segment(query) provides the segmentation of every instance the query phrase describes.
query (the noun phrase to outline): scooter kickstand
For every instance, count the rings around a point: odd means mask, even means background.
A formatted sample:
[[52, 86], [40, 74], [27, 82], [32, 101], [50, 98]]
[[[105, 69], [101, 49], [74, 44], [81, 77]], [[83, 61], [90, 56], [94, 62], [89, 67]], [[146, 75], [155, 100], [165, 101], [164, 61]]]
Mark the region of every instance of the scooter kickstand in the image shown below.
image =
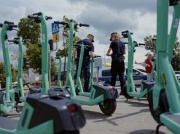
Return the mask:
[[159, 129], [161, 126], [165, 126], [163, 125], [165, 124], [161, 123], [157, 125], [156, 130], [156, 134], [159, 134]]

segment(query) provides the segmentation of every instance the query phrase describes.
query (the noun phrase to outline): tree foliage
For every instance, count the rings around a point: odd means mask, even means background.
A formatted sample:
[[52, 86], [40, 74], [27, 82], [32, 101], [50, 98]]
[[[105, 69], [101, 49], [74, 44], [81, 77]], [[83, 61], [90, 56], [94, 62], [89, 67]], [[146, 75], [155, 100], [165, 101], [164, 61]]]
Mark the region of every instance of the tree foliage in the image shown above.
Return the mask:
[[[41, 29], [40, 24], [36, 23], [31, 19], [27, 18], [22, 18], [19, 23], [18, 26], [19, 29], [18, 36], [20, 36], [24, 39], [30, 39], [30, 42], [26, 43], [25, 45], [27, 49], [26, 50], [25, 56], [27, 59], [28, 64], [29, 68], [33, 68], [35, 72], [41, 74], [41, 56], [42, 58], [41, 51], [40, 40], [39, 40], [41, 32]], [[55, 75], [53, 70], [56, 70], [55, 64], [55, 60], [51, 60], [51, 67], [52, 73], [50, 74]]]
[[55, 58], [51, 57], [51, 77], [54, 82], [57, 71], [56, 65]]
[[[5, 88], [6, 79], [5, 70], [4, 63], [2, 62], [0, 62], [0, 80], [2, 88]], [[12, 81], [17, 81], [17, 70], [11, 65], [12, 79]]]
[[154, 35], [149, 35], [151, 36], [146, 36], [144, 39], [145, 45], [145, 49], [147, 50], [151, 50], [149, 51], [155, 52], [156, 46], [156, 40], [155, 42], [156, 36]]
[[[172, 66], [174, 70], [180, 70], [180, 64], [179, 66], [180, 60], [180, 48], [179, 50], [180, 46], [180, 41], [179, 43], [178, 38], [176, 38], [174, 51], [173, 52], [173, 56], [171, 62]], [[156, 40], [153, 39], [156, 39], [156, 35], [149, 35], [151, 36], [147, 36], [144, 38], [145, 46], [146, 50], [150, 50], [150, 51], [155, 53], [156, 47]]]
[[39, 41], [41, 29], [39, 24], [34, 22], [32, 19], [26, 18], [22, 18], [19, 23], [18, 26], [19, 29], [18, 36], [20, 36], [24, 39], [28, 39], [31, 40], [27, 43], [23, 45], [25, 45], [27, 49], [26, 50], [25, 56], [27, 59], [28, 64], [29, 68], [33, 68], [35, 72], [40, 74], [41, 72], [41, 47], [39, 47], [40, 41]]
[[[56, 53], [57, 56], [66, 57], [67, 57], [68, 52], [67, 54], [68, 49], [69, 37], [69, 27], [65, 26], [63, 28], [63, 38], [66, 40], [64, 40], [62, 45], [64, 46], [64, 49], [60, 50], [59, 48], [58, 51]], [[75, 43], [81, 39], [77, 36], [76, 37], [74, 33], [73, 44], [77, 44]], [[70, 23], [70, 19], [65, 16], [63, 16], [63, 21], [68, 23], [69, 21]], [[78, 32], [78, 28], [73, 29], [76, 31], [74, 32]], [[77, 24], [76, 20], [75, 23], [76, 24]]]

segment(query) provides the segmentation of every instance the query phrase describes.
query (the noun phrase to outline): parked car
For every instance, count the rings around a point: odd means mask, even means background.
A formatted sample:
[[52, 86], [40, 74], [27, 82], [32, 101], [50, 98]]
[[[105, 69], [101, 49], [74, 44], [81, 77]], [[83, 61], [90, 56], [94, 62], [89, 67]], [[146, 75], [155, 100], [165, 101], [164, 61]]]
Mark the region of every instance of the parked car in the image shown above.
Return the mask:
[[180, 83], [180, 71], [174, 71], [177, 78]]
[[[104, 82], [109, 83], [111, 79], [111, 75], [110, 68], [101, 68], [98, 73], [98, 82]], [[147, 75], [146, 73], [134, 68], [133, 70], [133, 74], [134, 84], [137, 86], [141, 85], [141, 81], [143, 80], [147, 80]], [[125, 76], [125, 80], [127, 80], [127, 74], [126, 76], [127, 72], [127, 67], [126, 69], [125, 74], [124, 78]], [[116, 85], [120, 85], [119, 81], [118, 80], [118, 76], [117, 79]]]
[[16, 82], [12, 82], [12, 88], [16, 88], [18, 83]]

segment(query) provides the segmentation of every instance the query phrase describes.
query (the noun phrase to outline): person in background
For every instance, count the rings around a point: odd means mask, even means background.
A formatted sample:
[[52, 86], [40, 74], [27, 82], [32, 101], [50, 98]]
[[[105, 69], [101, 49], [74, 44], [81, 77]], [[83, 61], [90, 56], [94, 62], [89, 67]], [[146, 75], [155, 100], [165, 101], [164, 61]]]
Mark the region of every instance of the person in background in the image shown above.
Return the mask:
[[[94, 56], [94, 46], [93, 44], [94, 40], [94, 36], [92, 34], [88, 34], [86, 39], [81, 40], [77, 42], [77, 44], [81, 44], [86, 45], [85, 50], [84, 48], [84, 53], [83, 58], [82, 67], [81, 71], [83, 72], [84, 84], [84, 92], [90, 92], [89, 87], [90, 71], [90, 58]], [[74, 64], [77, 64], [76, 69], [76, 75], [74, 76], [77, 76], [78, 64], [80, 56], [80, 48], [76, 49], [75, 50], [73, 53], [73, 57], [76, 59], [76, 63]]]
[[[121, 91], [120, 95], [124, 94], [123, 93], [123, 91], [122, 91], [125, 84], [124, 75], [125, 69], [125, 65], [124, 58], [125, 60], [124, 54], [126, 53], [125, 48], [124, 42], [120, 41], [120, 36], [117, 32], [113, 32], [111, 35], [110, 42], [111, 40], [111, 42], [106, 54], [107, 56], [111, 56], [112, 59], [111, 64], [111, 85], [114, 86], [115, 86], [116, 82], [116, 78], [118, 74], [120, 83]], [[110, 54], [111, 52], [112, 50], [112, 54]]]
[[150, 82], [151, 80], [151, 74], [153, 67], [152, 58], [153, 60], [153, 56], [150, 52], [149, 54], [148, 52], [147, 57], [144, 62], [143, 65], [145, 68], [145, 70], [147, 74], [147, 81]]

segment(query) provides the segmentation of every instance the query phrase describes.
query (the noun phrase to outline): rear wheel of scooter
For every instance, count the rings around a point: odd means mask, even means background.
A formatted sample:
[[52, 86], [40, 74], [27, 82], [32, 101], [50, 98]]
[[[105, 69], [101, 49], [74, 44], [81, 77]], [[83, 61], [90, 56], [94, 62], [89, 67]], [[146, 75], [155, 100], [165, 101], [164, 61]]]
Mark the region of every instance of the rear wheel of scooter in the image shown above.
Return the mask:
[[108, 99], [104, 100], [104, 101], [99, 103], [99, 106], [102, 112], [106, 115], [110, 115], [114, 113], [116, 109], [117, 103], [116, 104], [116, 99]]
[[160, 116], [161, 114], [169, 111], [169, 107], [167, 99], [166, 94], [165, 92], [160, 93], [159, 103], [159, 107], [155, 110], [154, 111], [153, 104], [153, 90], [150, 90], [148, 94], [148, 98], [146, 99], [148, 99], [149, 107], [150, 112], [153, 118], [157, 123], [161, 123], [160, 120]]
[[129, 94], [127, 92], [127, 88], [126, 84], [123, 88], [123, 90], [121, 91], [125, 98], [128, 99], [133, 99], [135, 97], [129, 96]]

